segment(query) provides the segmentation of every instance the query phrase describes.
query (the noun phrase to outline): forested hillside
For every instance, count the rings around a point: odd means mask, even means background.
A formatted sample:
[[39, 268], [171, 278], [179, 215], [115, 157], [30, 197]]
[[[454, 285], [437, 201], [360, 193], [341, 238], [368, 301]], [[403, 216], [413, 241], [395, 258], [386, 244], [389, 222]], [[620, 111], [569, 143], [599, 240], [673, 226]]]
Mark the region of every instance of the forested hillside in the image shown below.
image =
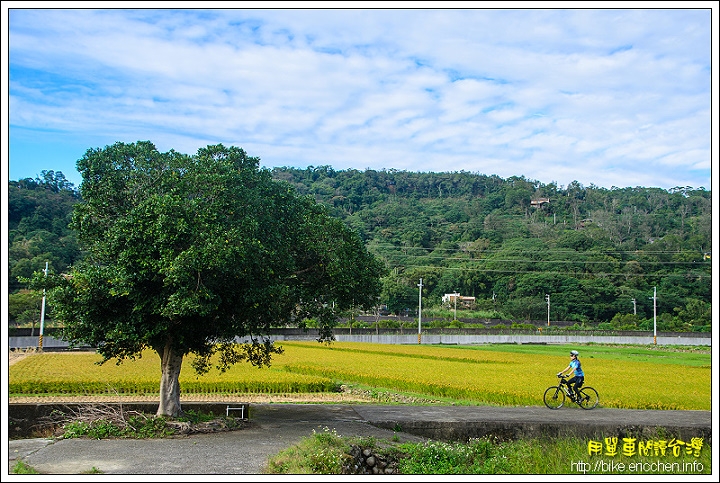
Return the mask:
[[[455, 292], [475, 299], [475, 307], [510, 319], [543, 320], [549, 315], [554, 320], [575, 321], [581, 325], [647, 329], [653, 317], [653, 295], [655, 289], [658, 330], [711, 330], [711, 192], [682, 186], [669, 190], [641, 187], [608, 189], [572, 183], [566, 187], [516, 177], [506, 178], [464, 172], [424, 173], [389, 170], [334, 170], [329, 165], [304, 169], [276, 168], [271, 171], [275, 180], [289, 183], [301, 194], [311, 196], [362, 235], [372, 253], [383, 260], [389, 269], [380, 303], [393, 313], [417, 315], [419, 279], [423, 284], [423, 307], [441, 306], [442, 295]], [[11, 322], [30, 320], [39, 312], [39, 295], [24, 292], [17, 278], [44, 269], [47, 260], [52, 270], [61, 272], [81, 255], [74, 236], [67, 228], [73, 204], [79, 201], [79, 194], [60, 172], [44, 171], [40, 179], [9, 182], [9, 277]]]
[[392, 273], [385, 281], [384, 303], [391, 312], [416, 311], [420, 278], [427, 306], [440, 305], [443, 294], [454, 293], [475, 297], [478, 309], [495, 310], [507, 318], [545, 320], [549, 295], [552, 319], [592, 323], [613, 321], [615, 327], [634, 328], [653, 315], [653, 292], [657, 286], [658, 327], [668, 330], [709, 330], [711, 294], [711, 192], [684, 187], [667, 190], [656, 188], [613, 188], [585, 187], [575, 181], [565, 188], [519, 177], [505, 179], [466, 172], [422, 173], [390, 170], [336, 171], [326, 165], [304, 169], [274, 168], [273, 178], [291, 183], [299, 192], [311, 195], [362, 234], [372, 252], [384, 260]]
[[8, 276], [7, 285], [9, 292], [8, 307], [10, 324], [29, 324], [34, 326], [40, 322], [41, 302], [41, 295], [24, 289], [24, 285], [18, 281], [18, 277], [30, 277], [33, 272], [45, 269], [46, 262], [53, 271], [62, 272], [79, 258], [80, 252], [75, 234], [68, 227], [73, 207], [79, 200], [79, 196], [73, 185], [67, 181], [62, 172], [43, 171], [40, 177], [35, 179], [28, 178], [17, 181], [10, 181], [8, 188]]

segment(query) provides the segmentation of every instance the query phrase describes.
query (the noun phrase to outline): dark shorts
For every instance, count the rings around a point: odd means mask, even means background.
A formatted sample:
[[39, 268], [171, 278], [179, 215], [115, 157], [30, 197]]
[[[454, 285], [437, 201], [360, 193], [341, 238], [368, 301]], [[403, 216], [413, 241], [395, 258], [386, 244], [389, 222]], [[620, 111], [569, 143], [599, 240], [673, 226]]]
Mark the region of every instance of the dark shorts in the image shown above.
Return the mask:
[[575, 376], [568, 380], [568, 384], [575, 384], [575, 389], [579, 389], [583, 385], [584, 381], [584, 376]]

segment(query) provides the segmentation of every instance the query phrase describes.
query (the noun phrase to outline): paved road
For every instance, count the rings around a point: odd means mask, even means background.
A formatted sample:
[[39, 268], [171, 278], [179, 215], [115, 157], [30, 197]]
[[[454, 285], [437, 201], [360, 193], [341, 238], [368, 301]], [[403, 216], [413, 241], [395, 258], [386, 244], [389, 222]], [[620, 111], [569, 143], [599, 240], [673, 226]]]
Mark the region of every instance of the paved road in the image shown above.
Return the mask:
[[[313, 404], [254, 404], [249, 426], [241, 430], [163, 439], [138, 440], [126, 439], [103, 440], [75, 439], [54, 441], [46, 439], [13, 440], [9, 442], [9, 460], [12, 468], [15, 459], [21, 458], [29, 465], [44, 474], [78, 474], [96, 468], [106, 474], [173, 474], [177, 475], [222, 474], [262, 474], [268, 457], [292, 446], [315, 432], [334, 431], [341, 436], [372, 436], [382, 439], [392, 439], [395, 431], [374, 427], [357, 412], [357, 406]], [[399, 432], [400, 441], [425, 441], [420, 437]]]
[[268, 457], [292, 446], [315, 432], [334, 431], [341, 436], [373, 436], [379, 439], [419, 442], [425, 441], [424, 432], [476, 430], [505, 428], [514, 431], [515, 436], [542, 430], [554, 431], [558, 434], [574, 425], [581, 429], [608, 431], [661, 426], [678, 428], [699, 435], [712, 430], [711, 411], [653, 411], [598, 408], [589, 412], [572, 406], [555, 411], [543, 407], [435, 406], [401, 406], [298, 404], [252, 404], [253, 411], [248, 428], [236, 431], [152, 440], [101, 440], [75, 439], [55, 441], [40, 439], [10, 441], [8, 448], [10, 467], [18, 457], [43, 474], [79, 474], [96, 468], [106, 474], [147, 475], [171, 474], [175, 475], [262, 474]]

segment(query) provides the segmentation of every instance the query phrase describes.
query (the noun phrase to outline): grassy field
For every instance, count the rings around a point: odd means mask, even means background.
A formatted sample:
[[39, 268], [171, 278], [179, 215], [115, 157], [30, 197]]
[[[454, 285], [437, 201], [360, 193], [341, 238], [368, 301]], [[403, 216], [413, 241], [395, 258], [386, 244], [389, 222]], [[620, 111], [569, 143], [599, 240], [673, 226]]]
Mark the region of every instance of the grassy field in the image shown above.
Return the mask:
[[[328, 345], [311, 342], [282, 342], [285, 353], [275, 357], [271, 367], [261, 369], [241, 363], [224, 373], [214, 370], [203, 376], [195, 375], [187, 360], [180, 378], [182, 394], [251, 394], [324, 393], [338, 391], [341, 384], [370, 389], [376, 392], [406, 394], [438, 403], [477, 405], [543, 405], [542, 394], [548, 386], [556, 384], [555, 374], [567, 366], [569, 349], [579, 349], [587, 384], [600, 392], [600, 406], [616, 408], [710, 410], [711, 390], [711, 354], [708, 348], [697, 349], [656, 346], [609, 346], [592, 344], [587, 346], [492, 344], [466, 346], [398, 345], [340, 342]], [[83, 396], [109, 394], [134, 395], [156, 395], [159, 389], [160, 363], [158, 355], [148, 350], [141, 359], [117, 365], [111, 361], [99, 367], [100, 356], [90, 352], [69, 353], [43, 352], [21, 360], [9, 367], [9, 397], [73, 395]]]

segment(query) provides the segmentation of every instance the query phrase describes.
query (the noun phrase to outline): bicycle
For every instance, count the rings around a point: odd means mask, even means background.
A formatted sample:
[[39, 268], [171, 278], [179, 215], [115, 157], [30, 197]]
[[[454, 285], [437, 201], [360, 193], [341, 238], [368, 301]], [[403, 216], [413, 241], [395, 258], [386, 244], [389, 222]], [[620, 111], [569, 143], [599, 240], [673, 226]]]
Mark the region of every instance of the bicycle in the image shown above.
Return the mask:
[[585, 410], [593, 409], [599, 405], [599, 394], [594, 388], [587, 386], [582, 386], [578, 391], [580, 395], [580, 400], [575, 399], [574, 391], [568, 385], [566, 376], [562, 375], [556, 375], [560, 380], [558, 385], [547, 388], [544, 394], [543, 399], [546, 406], [551, 409], [560, 409], [565, 403], [566, 396]]

